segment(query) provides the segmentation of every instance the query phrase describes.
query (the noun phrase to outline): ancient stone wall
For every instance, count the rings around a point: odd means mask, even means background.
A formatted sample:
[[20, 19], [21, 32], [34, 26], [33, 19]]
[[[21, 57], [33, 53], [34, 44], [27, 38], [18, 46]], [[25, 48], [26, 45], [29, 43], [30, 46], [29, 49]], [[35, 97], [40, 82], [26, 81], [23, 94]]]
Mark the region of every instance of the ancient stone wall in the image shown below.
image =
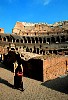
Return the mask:
[[0, 28], [0, 33], [4, 33], [4, 29], [2, 28]]
[[57, 78], [58, 77], [65, 75], [67, 70], [68, 70], [68, 65], [66, 65], [66, 60], [68, 64], [68, 56], [64, 57], [66, 56], [56, 56], [54, 57], [49, 57], [45, 60], [43, 62], [43, 81], [45, 81]]

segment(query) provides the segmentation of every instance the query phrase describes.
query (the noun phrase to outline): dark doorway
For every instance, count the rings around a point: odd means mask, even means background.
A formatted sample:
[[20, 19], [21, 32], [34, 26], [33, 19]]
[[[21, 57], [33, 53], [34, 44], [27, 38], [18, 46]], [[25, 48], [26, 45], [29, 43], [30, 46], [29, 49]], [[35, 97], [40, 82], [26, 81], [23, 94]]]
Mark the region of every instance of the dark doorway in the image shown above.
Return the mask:
[[24, 72], [24, 76], [34, 79], [41, 81], [43, 81], [43, 61], [39, 59], [31, 59], [27, 61], [24, 67], [23, 72]]

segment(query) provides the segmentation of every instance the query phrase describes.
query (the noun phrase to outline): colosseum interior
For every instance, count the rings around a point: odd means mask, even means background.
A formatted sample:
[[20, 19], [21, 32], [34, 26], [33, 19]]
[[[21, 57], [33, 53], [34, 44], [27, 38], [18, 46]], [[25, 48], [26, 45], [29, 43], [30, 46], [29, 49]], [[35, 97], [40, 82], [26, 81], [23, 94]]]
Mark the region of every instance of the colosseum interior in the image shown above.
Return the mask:
[[53, 79], [63, 75], [67, 74], [68, 70], [68, 63], [67, 65], [68, 59], [68, 21], [63, 21], [61, 22], [56, 22], [55, 24], [39, 23], [31, 23], [21, 22], [17, 22], [12, 30], [12, 34], [6, 34], [4, 33], [4, 29], [0, 28], [0, 54], [1, 60], [4, 60], [5, 55], [7, 55], [9, 51], [17, 52], [19, 53], [21, 58], [28, 62], [23, 69], [24, 75], [25, 76], [36, 79], [41, 81], [45, 81]]

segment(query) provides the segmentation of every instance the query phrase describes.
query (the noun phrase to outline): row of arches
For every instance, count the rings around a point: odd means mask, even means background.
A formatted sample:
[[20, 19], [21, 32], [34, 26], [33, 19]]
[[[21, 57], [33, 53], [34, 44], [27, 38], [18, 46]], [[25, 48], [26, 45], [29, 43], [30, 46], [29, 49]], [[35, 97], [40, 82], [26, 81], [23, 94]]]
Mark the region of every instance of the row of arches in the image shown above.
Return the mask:
[[44, 36], [39, 37], [39, 36], [34, 37], [30, 36], [20, 36], [22, 37], [18, 36], [18, 38], [13, 37], [15, 36], [11, 36], [1, 37], [0, 35], [0, 40], [2, 41], [11, 42], [15, 43], [13, 42], [17, 43], [15, 42], [20, 43], [48, 43], [46, 44], [57, 43], [68, 42], [68, 35], [57, 35], [59, 36], [55, 35], [57, 36], [53, 35], [54, 36], [46, 36], [42, 37]]

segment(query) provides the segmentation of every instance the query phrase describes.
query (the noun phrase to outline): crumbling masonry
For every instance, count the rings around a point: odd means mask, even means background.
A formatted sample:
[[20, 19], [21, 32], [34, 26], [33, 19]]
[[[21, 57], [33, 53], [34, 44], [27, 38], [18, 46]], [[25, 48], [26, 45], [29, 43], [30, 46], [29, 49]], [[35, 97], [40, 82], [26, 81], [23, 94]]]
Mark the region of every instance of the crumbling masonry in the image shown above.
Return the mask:
[[[53, 79], [57, 77], [65, 74], [66, 73], [66, 69], [67, 67], [65, 63], [66, 63], [66, 60], [68, 63], [68, 57], [64, 57], [68, 55], [68, 21], [64, 21], [62, 22], [58, 22], [54, 24], [50, 25], [45, 23], [29, 23], [21, 22], [17, 22], [15, 26], [12, 30], [12, 34], [5, 34], [2, 32], [0, 32], [0, 52], [2, 60], [4, 59], [3, 57], [5, 56], [2, 56], [6, 54], [10, 51], [12, 51], [19, 52], [22, 58], [22, 53], [25, 52], [29, 52], [43, 56], [44, 56], [48, 55], [45, 61], [44, 57], [43, 58], [44, 60], [43, 60], [40, 58], [43, 62], [41, 66], [42, 66], [42, 72], [40, 76], [41, 77], [42, 75], [42, 79], [39, 79], [43, 81]], [[35, 73], [37, 71], [39, 71], [35, 69]], [[51, 56], [53, 55], [55, 54], [55, 58], [54, 55], [53, 57]], [[38, 76], [39, 78], [39, 75], [36, 75], [36, 77]], [[58, 55], [60, 56], [58, 59]], [[51, 57], [53, 58], [51, 60]], [[50, 57], [49, 55], [51, 55]], [[24, 72], [26, 72], [25, 70]], [[29, 77], [31, 77], [30, 75]], [[27, 56], [26, 57], [27, 59]], [[49, 60], [50, 59], [50, 62]], [[64, 63], [61, 63], [62, 62]], [[29, 74], [29, 71], [28, 72]]]

